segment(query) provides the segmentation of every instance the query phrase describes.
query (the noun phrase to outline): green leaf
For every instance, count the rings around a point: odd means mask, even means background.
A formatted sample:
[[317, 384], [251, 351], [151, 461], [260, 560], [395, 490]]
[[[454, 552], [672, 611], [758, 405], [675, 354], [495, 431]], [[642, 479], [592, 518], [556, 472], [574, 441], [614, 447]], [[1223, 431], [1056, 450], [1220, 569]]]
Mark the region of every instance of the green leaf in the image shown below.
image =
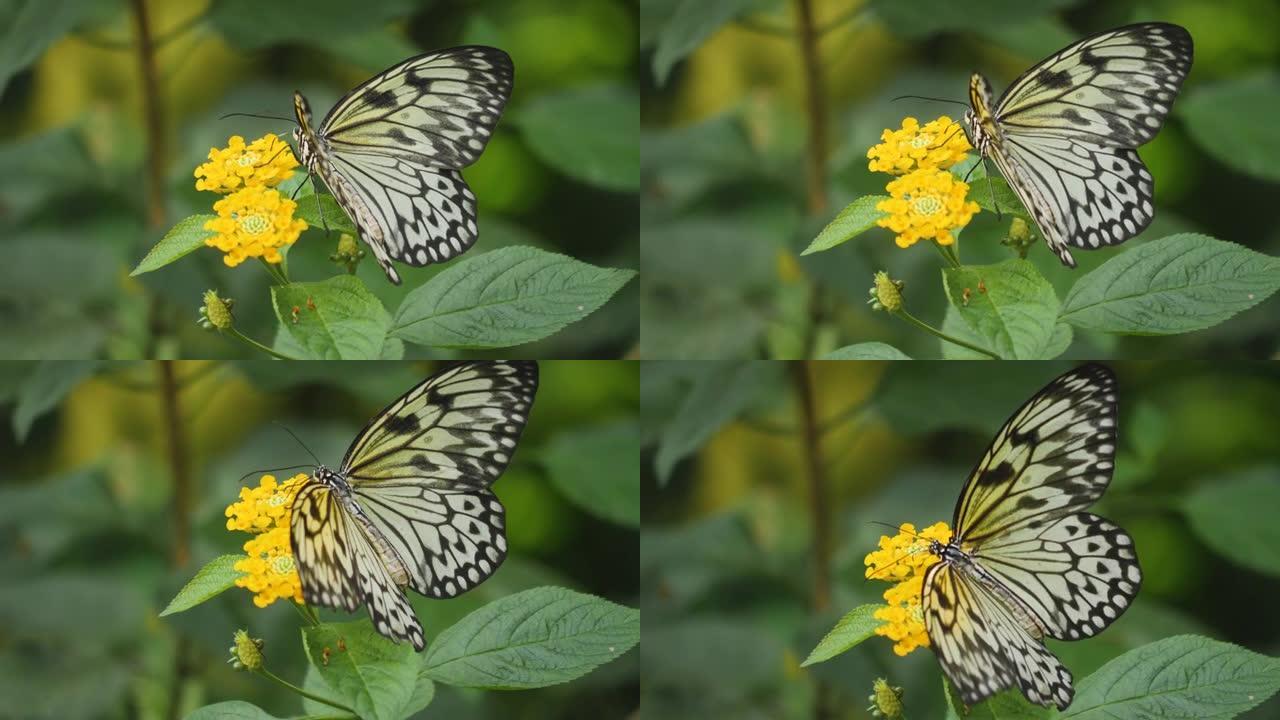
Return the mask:
[[[989, 349], [985, 341], [974, 333], [964, 321], [955, 307], [948, 305], [941, 329], [946, 335]], [[1055, 358], [1066, 352], [1073, 340], [1073, 331], [1070, 325], [1060, 321], [1055, 325], [1053, 334], [1048, 345], [1042, 355], [1042, 360]], [[943, 358], [949, 360], [991, 360], [989, 356], [951, 342], [939, 339]]]
[[911, 360], [911, 358], [896, 348], [887, 344], [878, 342], [867, 342], [852, 345], [837, 349], [821, 357], [822, 360]]
[[1280, 116], [1280, 77], [1273, 70], [1240, 78], [1234, 78], [1192, 88], [1175, 105], [1175, 110], [1182, 118], [1190, 134], [1205, 152], [1227, 166], [1251, 176], [1276, 182], [1280, 180], [1280, 134], [1275, 131], [1274, 117]]
[[67, 393], [95, 370], [97, 361], [67, 361], [55, 362], [47, 361], [37, 364], [18, 389], [12, 420], [16, 438], [20, 444], [24, 442], [34, 421], [56, 407], [63, 399]]
[[4, 92], [11, 77], [36, 61], [48, 46], [60, 38], [96, 10], [93, 3], [82, 0], [11, 0], [0, 5], [0, 55], [0, 95]]
[[990, 0], [980, 3], [956, 3], [949, 0], [914, 0], [910, 2], [895, 0], [875, 0], [870, 4], [874, 15], [885, 22], [894, 33], [909, 38], [918, 38], [938, 32], [969, 30], [985, 33], [990, 26], [1014, 23], [1044, 15], [1058, 8], [1073, 4], [1076, 0]]
[[436, 681], [455, 686], [494, 689], [526, 689], [558, 684], [580, 677], [596, 667], [621, 656], [640, 640], [640, 612], [593, 596], [557, 587], [538, 587], [491, 602], [440, 633], [427, 650], [423, 663], [424, 674]]
[[1196, 534], [1214, 550], [1241, 566], [1273, 574], [1280, 574], [1280, 523], [1276, 522], [1276, 508], [1280, 508], [1280, 478], [1273, 467], [1265, 467], [1235, 474], [1227, 478], [1216, 478], [1199, 486], [1182, 500], [1181, 507]]
[[779, 364], [752, 361], [742, 362], [713, 361], [695, 363], [695, 378], [693, 384], [676, 413], [667, 423], [662, 433], [655, 459], [655, 464], [660, 483], [665, 483], [678, 461], [700, 447], [724, 424], [734, 419], [756, 400], [763, 389], [771, 387], [783, 367]]
[[1016, 215], [1025, 219], [1031, 224], [1033, 232], [1036, 231], [1037, 225], [1021, 201], [1013, 192], [1006, 180], [1000, 177], [989, 177], [985, 176], [981, 179], [971, 179], [970, 184], [969, 199], [973, 200], [985, 211], [1007, 215]]
[[228, 701], [202, 707], [187, 715], [184, 720], [278, 720], [276, 716], [272, 715], [252, 704], [241, 701]]
[[881, 604], [867, 604], [856, 607], [843, 616], [833, 629], [827, 633], [800, 666], [805, 667], [828, 660], [845, 652], [875, 634], [874, 629], [883, 623], [873, 617], [875, 611], [887, 606]]
[[[970, 329], [982, 340], [981, 345], [990, 348], [1004, 359], [1042, 359], [1051, 348], [1059, 303], [1053, 288], [1028, 261], [1015, 259], [988, 266], [967, 266], [943, 269], [944, 281], [949, 300]], [[967, 300], [964, 296], [966, 288], [969, 292]]]
[[1045, 720], [1050, 717], [1050, 709], [1032, 704], [1021, 693], [1018, 689], [1012, 689], [1001, 692], [972, 707], [965, 706], [961, 698], [944, 674], [943, 682], [947, 705], [947, 720]]
[[653, 60], [653, 72], [659, 86], [665, 85], [671, 69], [674, 65], [695, 50], [701, 43], [727, 23], [751, 9], [756, 0], [683, 0], [658, 34]]
[[1063, 304], [1061, 319], [1079, 328], [1112, 333], [1143, 335], [1161, 335], [1182, 333], [1211, 327], [1264, 300], [1280, 287], [1280, 260], [1237, 245], [1200, 234], [1184, 233], [1139, 245], [1113, 257], [1075, 282]]
[[161, 268], [203, 247], [207, 238], [214, 236], [214, 232], [204, 229], [204, 223], [217, 217], [210, 214], [200, 214], [187, 217], [176, 224], [165, 235], [147, 254], [129, 275], [135, 276]]
[[[320, 675], [333, 694], [333, 698], [356, 710], [359, 716], [368, 720], [398, 720], [404, 716], [403, 711], [413, 699], [418, 667], [412, 646], [407, 643], [395, 643], [377, 633], [367, 619], [345, 623], [330, 623], [303, 628], [303, 639], [306, 652], [312, 666]], [[328, 659], [323, 658], [325, 648], [329, 649]]]
[[538, 96], [522, 108], [516, 120], [526, 142], [533, 153], [546, 164], [582, 182], [617, 191], [636, 191], [639, 187], [639, 99], [633, 92], [621, 86], [603, 85], [569, 90], [558, 93]]
[[323, 229], [327, 227], [331, 231], [359, 236], [358, 230], [354, 223], [337, 202], [332, 195], [325, 193], [317, 194], [313, 192], [309, 192], [296, 198], [297, 206], [294, 216], [306, 221], [309, 227]]
[[833, 248], [844, 243], [869, 229], [877, 226], [877, 220], [886, 215], [875, 207], [878, 202], [888, 199], [888, 196], [878, 195], [862, 196], [846, 206], [818, 235], [801, 254], [802, 256]]
[[[295, 346], [305, 350], [306, 357], [313, 359], [380, 359], [383, 355], [391, 322], [389, 314], [377, 299], [356, 276], [343, 275], [314, 283], [299, 283], [272, 287], [273, 303], [282, 328], [288, 333]], [[291, 310], [295, 306], [299, 309], [296, 324]]]
[[572, 429], [556, 434], [541, 452], [541, 460], [548, 472], [552, 484], [576, 505], [597, 516], [630, 527], [638, 527], [640, 518], [640, 468], [637, 462], [626, 460], [639, 457], [639, 430], [635, 420], [618, 420], [581, 429]]
[[528, 247], [507, 247], [459, 260], [407, 295], [395, 315], [392, 334], [407, 341], [440, 348], [503, 348], [543, 339], [594, 312], [637, 273], [631, 270], [599, 268], [565, 256]]
[[222, 555], [210, 561], [198, 571], [194, 577], [184, 586], [159, 615], [161, 617], [181, 612], [204, 602], [234, 586], [235, 580], [243, 574], [233, 568], [235, 563], [247, 557], [243, 555]]
[[352, 12], [352, 5], [345, 0], [308, 0], [303, 12], [291, 3], [260, 3], [253, 0], [217, 0], [208, 10], [208, 19], [219, 33], [240, 48], [259, 48], [289, 40], [310, 42], [318, 38], [338, 37], [348, 33], [359, 33], [381, 27], [389, 21], [409, 16], [418, 8], [419, 0], [386, 0], [361, 6], [359, 12]]
[[1260, 704], [1280, 689], [1280, 661], [1231, 644], [1193, 635], [1181, 635], [1157, 641], [1130, 651], [1112, 660], [1077, 684], [1077, 692], [1071, 705], [1057, 717], [1064, 718], [1098, 719], [1142, 717], [1153, 718], [1170, 717], [1226, 720]]

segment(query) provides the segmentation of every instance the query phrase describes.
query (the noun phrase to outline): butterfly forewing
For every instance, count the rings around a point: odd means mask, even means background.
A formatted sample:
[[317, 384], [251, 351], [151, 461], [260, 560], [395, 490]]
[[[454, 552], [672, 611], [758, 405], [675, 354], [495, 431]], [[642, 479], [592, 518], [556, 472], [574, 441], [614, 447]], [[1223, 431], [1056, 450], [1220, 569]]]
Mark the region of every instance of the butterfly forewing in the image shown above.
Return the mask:
[[1024, 72], [994, 104], [985, 91], [986, 81], [977, 75], [971, 85], [972, 116], [968, 128], [975, 147], [992, 159], [1039, 226], [1049, 246], [1067, 266], [1076, 266], [1069, 247], [1092, 249], [1122, 242], [1144, 230], [1152, 220], [1154, 181], [1134, 149], [1153, 138], [1162, 125], [1192, 64], [1192, 39], [1185, 29], [1166, 23], [1145, 23], [1111, 30], [1078, 41]]
[[922, 598], [926, 627], [944, 670], [969, 704], [1016, 684], [1031, 701], [1065, 708], [1072, 696], [1071, 675], [1044, 646], [1041, 638], [1078, 639], [1096, 634], [1129, 608], [1142, 580], [1132, 539], [1115, 524], [1083, 510], [1099, 498], [1111, 480], [1116, 449], [1116, 392], [1114, 375], [1105, 367], [1090, 364], [1057, 378], [1029, 400], [1002, 427], [961, 491], [955, 512], [953, 542], [938, 551], [943, 559], [927, 573]]

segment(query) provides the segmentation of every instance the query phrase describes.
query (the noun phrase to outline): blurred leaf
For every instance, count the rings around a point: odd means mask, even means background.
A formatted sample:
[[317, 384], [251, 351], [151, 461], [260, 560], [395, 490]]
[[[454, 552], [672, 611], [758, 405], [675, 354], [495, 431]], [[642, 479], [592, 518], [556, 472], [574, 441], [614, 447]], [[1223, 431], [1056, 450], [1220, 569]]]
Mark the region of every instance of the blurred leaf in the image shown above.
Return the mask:
[[1264, 300], [1280, 288], [1280, 261], [1236, 244], [1197, 234], [1189, 233], [1174, 235], [1128, 249], [1079, 279], [1068, 293], [1062, 309], [1061, 319], [1079, 328], [1120, 334], [1159, 335], [1182, 333], [1211, 327]]
[[495, 348], [508, 347], [545, 338], [595, 311], [634, 276], [636, 271], [596, 267], [565, 256], [528, 247], [511, 247], [463, 258], [408, 294], [397, 311], [391, 333], [407, 341], [441, 348]]
[[892, 346], [878, 342], [866, 342], [843, 347], [821, 357], [822, 360], [911, 360], [911, 358]]
[[[357, 277], [342, 275], [320, 282], [272, 286], [273, 305], [282, 326], [310, 359], [378, 359], [382, 357], [391, 323], [389, 314]], [[292, 310], [298, 307], [297, 322], [293, 321]]]
[[760, 175], [762, 160], [751, 144], [740, 112], [728, 111], [703, 121], [671, 128], [645, 129], [640, 132], [640, 165], [642, 177], [647, 188], [646, 203], [658, 200], [677, 206], [716, 185], [731, 180]]
[[633, 191], [639, 188], [639, 100], [632, 91], [621, 86], [608, 85], [572, 89], [554, 94], [538, 96], [521, 108], [516, 120], [524, 138], [535, 155], [552, 167], [580, 181], [618, 191]]
[[139, 588], [123, 584], [104, 575], [96, 575], [83, 571], [77, 573], [68, 569], [27, 579], [9, 577], [0, 588], [0, 627], [4, 627], [10, 642], [21, 640], [83, 648], [107, 647], [115, 643], [137, 638], [154, 610]]
[[1045, 359], [1052, 342], [1059, 304], [1053, 288], [1028, 261], [1013, 259], [996, 265], [947, 268], [943, 271], [945, 287], [952, 305], [969, 327], [983, 340], [982, 345], [993, 349], [1000, 357], [1008, 359]]
[[313, 190], [297, 196], [295, 217], [305, 220], [310, 228], [323, 229], [327, 227], [330, 231], [349, 234], [356, 238], [361, 237], [355, 225], [331, 194], [327, 193], [316, 194]]
[[1268, 466], [1203, 483], [1182, 500], [1181, 507], [1193, 529], [1203, 542], [1220, 554], [1245, 567], [1272, 574], [1280, 574], [1280, 524], [1276, 519], [1276, 509], [1280, 507], [1280, 479], [1275, 468]]
[[1050, 709], [1032, 704], [1024, 697], [1018, 689], [1011, 689], [998, 693], [990, 698], [971, 707], [965, 706], [955, 689], [944, 675], [944, 692], [946, 699], [948, 712], [946, 716], [948, 720], [1017, 720], [1044, 720], [1050, 717]]
[[1259, 704], [1280, 690], [1280, 661], [1231, 644], [1191, 635], [1181, 635], [1158, 641], [1126, 653], [1077, 683], [1077, 692], [1070, 707], [1058, 714], [1058, 718], [1171, 717], [1230, 718]]
[[645, 685], [649, 689], [678, 689], [704, 696], [714, 703], [728, 703], [755, 693], [771, 692], [774, 685], [782, 681], [785, 649], [781, 641], [763, 629], [723, 616], [712, 618], [686, 618], [663, 623], [646, 631], [640, 649]]
[[326, 48], [338, 57], [372, 73], [376, 73], [421, 53], [421, 49], [405, 39], [401, 31], [386, 27], [378, 27], [359, 32], [343, 32], [326, 38]]
[[[80, 129], [74, 126], [66, 126], [0, 145], [0, 196], [4, 200], [5, 214], [16, 217], [23, 216], [49, 198], [84, 186], [96, 177], [97, 173], [81, 135]], [[41, 2], [25, 2], [29, 14], [40, 15], [30, 9], [43, 7]], [[80, 4], [73, 2], [57, 2], [59, 6]], [[6, 48], [12, 47], [8, 42], [0, 46]], [[5, 78], [1, 68], [0, 78]]]
[[71, 653], [43, 653], [11, 647], [6, 653], [0, 655], [0, 694], [8, 709], [21, 708], [21, 714], [13, 717], [66, 720], [101, 717], [103, 709], [120, 707], [138, 679], [134, 669], [102, 652], [106, 649], [89, 647], [100, 651], [82, 655]]
[[247, 557], [243, 555], [222, 555], [206, 563], [158, 615], [162, 617], [184, 611], [196, 606], [234, 586], [235, 582], [243, 573], [234, 569], [234, 564]]
[[60, 404], [67, 393], [95, 370], [98, 365], [95, 361], [40, 362], [19, 388], [13, 414], [13, 421], [15, 436], [19, 443], [24, 442], [34, 421]]
[[982, 437], [973, 448], [975, 456], [981, 446], [1022, 403], [1057, 375], [1070, 367], [1069, 363], [1049, 363], [1012, 363], [1003, 365], [997, 374], [983, 363], [956, 363], [948, 366], [945, 373], [928, 370], [928, 366], [915, 363], [897, 363], [889, 365], [885, 381], [877, 393], [876, 404], [895, 429], [908, 435], [957, 427], [973, 429]]
[[653, 72], [659, 86], [665, 85], [672, 67], [692, 52], [722, 26], [751, 9], [756, 0], [683, 0], [657, 35], [656, 44], [653, 60]]
[[161, 268], [205, 246], [205, 240], [216, 234], [212, 231], [204, 229], [204, 223], [217, 217], [208, 213], [190, 216], [178, 222], [164, 236], [147, 254], [129, 275], [135, 276]]
[[1191, 135], [1208, 154], [1229, 167], [1251, 176], [1280, 183], [1280, 133], [1276, 132], [1272, 119], [1280, 115], [1280, 76], [1271, 71], [1193, 88], [1174, 105]]
[[676, 11], [682, 0], [645, 0], [639, 3], [640, 36], [639, 41], [639, 47], [643, 49], [651, 47], [662, 30]]
[[[249, 703], [241, 701], [228, 701], [202, 707], [185, 716], [184, 720], [277, 720], [277, 716], [272, 715], [258, 707]], [[327, 709], [332, 710], [330, 706], [323, 706]]]
[[669, 419], [663, 431], [655, 460], [659, 482], [665, 484], [678, 461], [699, 448], [723, 425], [735, 419], [755, 401], [763, 389], [770, 387], [779, 380], [783, 365], [761, 361], [733, 362], [717, 361], [700, 363], [696, 379], [675, 416]]
[[491, 602], [440, 633], [429, 647], [423, 659], [424, 674], [439, 682], [455, 686], [495, 689], [521, 689], [543, 687], [573, 680], [625, 653], [640, 640], [640, 612], [590, 595], [556, 587], [539, 587]]
[[1080, 37], [1059, 18], [1052, 15], [1040, 15], [1011, 22], [1004, 22], [987, 25], [978, 31], [997, 43], [1024, 57], [1030, 62], [1036, 62], [1069, 45]]
[[701, 290], [708, 294], [749, 291], [764, 288], [776, 282], [775, 271], [779, 247], [760, 228], [743, 221], [709, 216], [688, 216], [675, 221], [650, 224], [643, 228], [641, 246], [641, 264], [645, 272], [640, 281], [650, 287], [671, 285]]
[[695, 604], [703, 598], [703, 594], [720, 582], [753, 574], [764, 569], [766, 559], [751, 534], [752, 530], [740, 512], [724, 512], [671, 528], [645, 526], [640, 539], [640, 573], [646, 580], [646, 586], [662, 587], [663, 602], [676, 607]]
[[83, 0], [8, 0], [0, 5], [0, 95], [4, 92], [11, 77], [31, 64], [42, 54], [47, 47], [67, 33], [84, 18], [95, 11], [94, 4]]
[[879, 219], [886, 215], [875, 207], [878, 202], [888, 199], [888, 196], [878, 195], [862, 196], [844, 208], [819, 234], [800, 255], [807, 255], [835, 247], [876, 226]]
[[875, 634], [875, 629], [883, 622], [873, 617], [874, 613], [885, 606], [881, 604], [869, 604], [856, 607], [843, 616], [833, 629], [820, 641], [801, 664], [801, 668], [828, 660], [845, 652]]
[[419, 674], [415, 683], [411, 697], [402, 712], [404, 716], [409, 717], [428, 707], [435, 698], [435, 683], [425, 674]]
[[234, 44], [243, 48], [258, 48], [290, 40], [297, 40], [314, 43], [351, 33], [359, 33], [379, 28], [391, 20], [405, 17], [418, 8], [418, 0], [386, 0], [361, 6], [360, 12], [353, 12], [350, 3], [343, 0], [309, 0], [303, 5], [292, 3], [260, 3], [253, 0], [216, 0], [208, 11], [209, 21]]
[[541, 458], [555, 487], [576, 505], [604, 519], [630, 527], [638, 527], [640, 519], [640, 504], [639, 430], [635, 420], [618, 420], [581, 429], [571, 429], [557, 433], [542, 451]]
[[[0, 345], [10, 359], [30, 361], [51, 358], [81, 358], [97, 356], [105, 340], [107, 329], [101, 321], [85, 314], [82, 309], [63, 305], [53, 306], [43, 303], [38, 307], [27, 308], [22, 313], [11, 313], [0, 310]], [[30, 277], [37, 277], [33, 272]]]
[[1014, 193], [1004, 178], [987, 176], [980, 172], [975, 172], [975, 177], [970, 182], [969, 198], [977, 203], [982, 210], [1004, 216], [1014, 215], [1022, 217], [1030, 223], [1032, 232], [1038, 232], [1038, 226], [1021, 201]]
[[894, 33], [910, 38], [917, 38], [942, 31], [987, 31], [989, 27], [1024, 21], [1047, 14], [1056, 9], [1074, 4], [1078, 0], [990, 0], [980, 3], [957, 3], [946, 0], [914, 0], [910, 3], [896, 0], [873, 0], [871, 6], [876, 15], [884, 21]]
[[[413, 647], [407, 643], [395, 643], [376, 632], [369, 620], [345, 623], [329, 623], [302, 628], [304, 645], [311, 664], [334, 694], [333, 698], [356, 710], [359, 717], [371, 720], [399, 720], [412, 698], [417, 672]], [[329, 651], [327, 660], [323, 657], [326, 647]]]

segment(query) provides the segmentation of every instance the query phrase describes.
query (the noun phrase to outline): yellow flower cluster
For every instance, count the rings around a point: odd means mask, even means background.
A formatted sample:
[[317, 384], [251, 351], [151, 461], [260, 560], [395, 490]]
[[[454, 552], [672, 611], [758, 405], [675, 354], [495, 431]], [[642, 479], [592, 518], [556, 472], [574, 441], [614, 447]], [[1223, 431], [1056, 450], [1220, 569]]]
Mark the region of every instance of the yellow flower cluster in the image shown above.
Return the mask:
[[230, 194], [213, 205], [218, 217], [207, 221], [203, 227], [218, 234], [206, 239], [205, 244], [224, 251], [224, 263], [233, 267], [251, 257], [259, 257], [270, 263], [280, 263], [283, 258], [279, 249], [293, 243], [307, 226], [306, 221], [292, 218], [297, 204], [283, 197], [274, 187], [291, 176], [298, 163], [289, 146], [274, 135], [267, 135], [247, 145], [241, 136], [231, 136], [227, 148], [210, 150], [207, 161], [194, 171], [197, 189]]
[[195, 169], [196, 189], [224, 193], [229, 193], [250, 186], [260, 186], [273, 187], [288, 179], [299, 165], [289, 146], [273, 134], [268, 134], [246, 146], [243, 136], [236, 135], [229, 138], [228, 147], [222, 149], [214, 148], [209, 151], [208, 161]]
[[947, 116], [942, 116], [921, 127], [915, 117], [904, 118], [901, 130], [884, 130], [881, 136], [882, 142], [869, 149], [866, 156], [870, 159], [869, 167], [871, 171], [902, 175], [917, 169], [932, 168], [949, 168], [964, 159], [973, 149], [961, 127]]
[[921, 239], [931, 239], [941, 245], [951, 245], [954, 241], [953, 230], [965, 226], [979, 210], [977, 203], [965, 200], [969, 186], [947, 171], [939, 169], [920, 169], [892, 181], [886, 187], [892, 197], [878, 202], [876, 209], [889, 214], [876, 223], [897, 233], [895, 243], [905, 249]]
[[902, 657], [918, 647], [927, 647], [929, 642], [921, 610], [921, 599], [923, 579], [928, 568], [940, 559], [928, 551], [931, 540], [946, 544], [953, 534], [945, 522], [939, 522], [917, 533], [913, 524], [905, 523], [899, 527], [900, 532], [891, 538], [883, 535], [879, 542], [879, 550], [869, 553], [864, 559], [867, 577], [897, 583], [883, 594], [887, 606], [876, 611], [873, 617], [886, 623], [876, 628], [876, 634], [885, 636], [894, 641], [893, 651]]
[[234, 569], [245, 574], [236, 579], [236, 585], [255, 593], [253, 601], [259, 607], [265, 607], [279, 599], [291, 599], [299, 603], [303, 602], [301, 586], [290, 544], [290, 516], [294, 497], [307, 475], [299, 474], [279, 484], [273, 475], [264, 475], [257, 488], [242, 488], [238, 500], [226, 508], [227, 529], [253, 532], [254, 536], [243, 545], [247, 557], [235, 563]]
[[921, 239], [931, 239], [943, 246], [954, 243], [953, 232], [965, 226], [980, 209], [976, 203], [965, 200], [969, 186], [955, 178], [947, 169], [964, 159], [973, 148], [959, 125], [945, 115], [922, 126], [912, 117], [905, 118], [899, 130], [884, 130], [881, 142], [868, 150], [869, 169], [899, 176], [887, 185], [891, 197], [878, 203], [876, 209], [887, 214], [876, 223], [896, 232], [896, 245], [905, 249]]
[[224, 263], [232, 267], [251, 257], [261, 257], [269, 263], [280, 263], [283, 259], [279, 248], [292, 244], [308, 226], [304, 220], [292, 218], [297, 203], [282, 197], [278, 191], [260, 186], [250, 186], [218, 201], [213, 207], [219, 216], [204, 223], [204, 229], [218, 233], [206, 239], [206, 244], [224, 251]]

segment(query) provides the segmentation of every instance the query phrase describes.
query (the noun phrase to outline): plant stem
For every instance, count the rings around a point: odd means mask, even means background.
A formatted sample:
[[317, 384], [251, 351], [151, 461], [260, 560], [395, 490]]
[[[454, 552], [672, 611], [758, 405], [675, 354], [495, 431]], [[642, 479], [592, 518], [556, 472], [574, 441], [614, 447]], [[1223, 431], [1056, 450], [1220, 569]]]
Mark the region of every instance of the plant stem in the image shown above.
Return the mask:
[[255, 348], [272, 356], [278, 359], [285, 360], [296, 360], [299, 358], [294, 358], [270, 348], [245, 335], [235, 328], [230, 328], [229, 331], [233, 336]]
[[[795, 392], [799, 401], [803, 453], [809, 487], [809, 506], [813, 536], [811, 547], [813, 571], [811, 609], [814, 614], [823, 613], [830, 609], [831, 595], [830, 566], [831, 562], [830, 524], [827, 485], [821, 447], [821, 437], [812, 382], [810, 361], [791, 362]], [[815, 688], [814, 717], [818, 720], [831, 717], [832, 693], [826, 683], [816, 680]]]
[[1000, 356], [986, 349], [946, 334], [922, 321], [916, 318], [903, 308], [892, 314], [900, 317], [919, 328], [943, 340], [985, 355], [993, 359], [1001, 359]]
[[954, 244], [950, 245], [943, 245], [935, 241], [930, 241], [952, 268], [960, 268], [961, 264]]
[[264, 667], [257, 670], [256, 672], [281, 685], [292, 690], [302, 696], [346, 712], [358, 717], [358, 713], [353, 709], [335, 701], [327, 699], [307, 691], [277, 676]]
[[[818, 44], [819, 37], [814, 25], [812, 0], [795, 0], [796, 25], [795, 30], [800, 51], [806, 100], [806, 112], [808, 125], [806, 158], [806, 205], [808, 213], [813, 216], [822, 216], [827, 210], [827, 114]], [[802, 351], [805, 357], [813, 356], [819, 327], [824, 315], [822, 292], [817, 282], [811, 281], [808, 302], [808, 322]]]
[[[172, 516], [171, 563], [176, 569], [188, 564], [190, 552], [189, 542], [193, 493], [188, 451], [183, 432], [183, 419], [180, 408], [179, 385], [172, 360], [157, 361], [162, 405], [162, 415], [168, 449], [170, 476], [173, 486]], [[193, 672], [189, 642], [185, 636], [179, 636], [174, 653], [174, 672], [169, 697], [168, 716], [173, 719], [179, 717], [182, 689], [186, 680]]]
[[159, 94], [159, 84], [154, 45], [145, 0], [131, 0], [132, 14], [137, 35], [137, 47], [143, 84], [144, 116], [147, 138], [148, 208], [148, 224], [155, 229], [165, 226], [164, 163], [166, 144], [164, 134], [163, 110]]
[[276, 267], [272, 264], [261, 258], [259, 258], [259, 262], [279, 285], [289, 285], [290, 282], [282, 270]]

